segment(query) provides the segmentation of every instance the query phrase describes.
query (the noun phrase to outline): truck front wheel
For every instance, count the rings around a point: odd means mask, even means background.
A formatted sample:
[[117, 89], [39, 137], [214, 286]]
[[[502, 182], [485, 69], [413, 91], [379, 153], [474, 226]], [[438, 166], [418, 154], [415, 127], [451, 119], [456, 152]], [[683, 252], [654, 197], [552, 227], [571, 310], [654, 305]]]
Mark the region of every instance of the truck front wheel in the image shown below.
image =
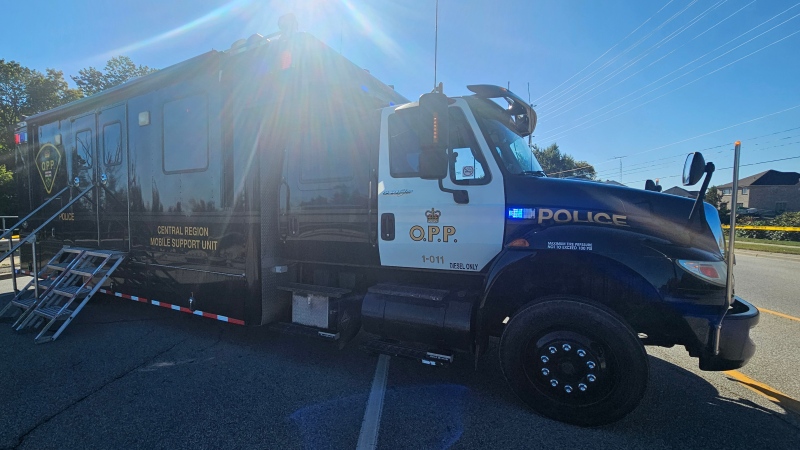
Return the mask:
[[509, 321], [501, 337], [499, 354], [502, 371], [515, 393], [529, 406], [541, 415], [557, 420], [581, 426], [598, 426], [617, 421], [635, 409], [645, 393], [648, 379], [648, 364], [646, 352], [634, 331], [613, 313], [580, 298], [560, 296], [546, 298], [524, 307]]

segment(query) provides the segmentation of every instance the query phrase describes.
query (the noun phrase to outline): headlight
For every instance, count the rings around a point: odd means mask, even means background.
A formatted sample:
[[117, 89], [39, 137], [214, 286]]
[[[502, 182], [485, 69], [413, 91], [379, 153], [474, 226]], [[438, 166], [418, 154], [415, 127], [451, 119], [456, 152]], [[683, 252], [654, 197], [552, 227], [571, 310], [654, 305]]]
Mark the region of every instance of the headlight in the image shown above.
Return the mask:
[[725, 261], [714, 261], [716, 262], [704, 261], [677, 260], [678, 265], [683, 269], [693, 275], [710, 283], [721, 286], [725, 286], [727, 279], [727, 266]]

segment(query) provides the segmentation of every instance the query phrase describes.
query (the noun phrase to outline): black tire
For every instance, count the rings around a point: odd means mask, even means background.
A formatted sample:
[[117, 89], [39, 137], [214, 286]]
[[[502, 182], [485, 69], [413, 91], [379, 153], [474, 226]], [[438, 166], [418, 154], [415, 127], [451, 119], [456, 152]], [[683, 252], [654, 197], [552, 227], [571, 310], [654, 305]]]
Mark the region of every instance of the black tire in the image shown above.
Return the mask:
[[541, 415], [560, 421], [581, 426], [600, 426], [619, 420], [636, 408], [646, 391], [649, 370], [646, 352], [638, 337], [630, 327], [611, 311], [577, 297], [562, 296], [546, 298], [524, 307], [509, 321], [501, 337], [499, 354], [502, 371], [514, 392], [529, 406]]

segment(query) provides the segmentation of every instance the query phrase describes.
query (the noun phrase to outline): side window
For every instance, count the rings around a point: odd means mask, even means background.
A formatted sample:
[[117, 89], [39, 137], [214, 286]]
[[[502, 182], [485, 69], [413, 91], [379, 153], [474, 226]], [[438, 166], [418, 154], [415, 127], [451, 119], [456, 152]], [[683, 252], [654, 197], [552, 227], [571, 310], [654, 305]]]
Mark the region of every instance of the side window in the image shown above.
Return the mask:
[[115, 122], [113, 123], [104, 125], [103, 130], [103, 157], [105, 165], [108, 166], [119, 165], [122, 161], [122, 151], [121, 128], [120, 122]]
[[353, 179], [353, 162], [358, 130], [352, 128], [354, 124], [348, 124], [340, 117], [324, 114], [324, 117], [319, 117], [311, 123], [306, 132], [300, 136], [297, 144], [300, 155], [300, 177], [302, 183], [313, 183], [343, 181]]
[[456, 184], [465, 185], [477, 185], [489, 183], [488, 176], [484, 168], [485, 164], [473, 133], [462, 111], [457, 108], [450, 108], [450, 124], [449, 147], [451, 151], [450, 176], [452, 181]]
[[[451, 180], [457, 184], [466, 185], [487, 184], [488, 176], [484, 168], [485, 164], [471, 129], [461, 109], [453, 107], [449, 109], [450, 123], [449, 147], [451, 154], [450, 172]], [[419, 157], [422, 152], [417, 132], [418, 122], [418, 112], [416, 107], [399, 111], [389, 117], [389, 148], [390, 170], [391, 176], [396, 178], [419, 177]]]
[[79, 168], [91, 168], [93, 164], [92, 131], [87, 129], [76, 132], [77, 164]]
[[207, 169], [209, 161], [208, 151], [209, 137], [208, 114], [208, 102], [205, 94], [199, 94], [165, 103], [163, 107], [163, 171], [167, 173], [202, 171]]
[[390, 173], [392, 177], [399, 178], [415, 177], [419, 176], [419, 158], [421, 150], [418, 134], [416, 132], [418, 112], [416, 107], [399, 111], [389, 117], [388, 129], [389, 131], [389, 147]]

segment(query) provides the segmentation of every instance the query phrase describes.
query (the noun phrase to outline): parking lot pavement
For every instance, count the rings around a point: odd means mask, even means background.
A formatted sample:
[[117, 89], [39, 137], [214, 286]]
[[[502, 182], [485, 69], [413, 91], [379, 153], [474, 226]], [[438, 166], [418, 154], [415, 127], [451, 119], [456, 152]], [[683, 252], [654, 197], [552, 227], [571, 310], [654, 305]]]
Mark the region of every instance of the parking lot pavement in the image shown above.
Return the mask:
[[[6, 323], [0, 323], [0, 376], [5, 382], [0, 394], [0, 447], [32, 449], [61, 448], [356, 448], [378, 358], [360, 351], [356, 341], [343, 350], [328, 342], [275, 333], [265, 328], [246, 328], [115, 298], [94, 299], [56, 342], [34, 345], [32, 333], [14, 333]], [[424, 366], [408, 359], [390, 358], [378, 438], [378, 449], [507, 448], [795, 448], [800, 438], [800, 425], [791, 412], [721, 373], [701, 373], [682, 349], [649, 349], [651, 369], [649, 391], [638, 409], [617, 424], [593, 429], [584, 429], [548, 420], [530, 412], [504, 384], [494, 348], [478, 362], [477, 372], [470, 357], [460, 354], [452, 366], [445, 368]]]

